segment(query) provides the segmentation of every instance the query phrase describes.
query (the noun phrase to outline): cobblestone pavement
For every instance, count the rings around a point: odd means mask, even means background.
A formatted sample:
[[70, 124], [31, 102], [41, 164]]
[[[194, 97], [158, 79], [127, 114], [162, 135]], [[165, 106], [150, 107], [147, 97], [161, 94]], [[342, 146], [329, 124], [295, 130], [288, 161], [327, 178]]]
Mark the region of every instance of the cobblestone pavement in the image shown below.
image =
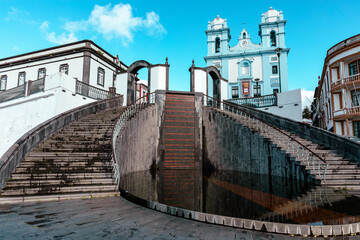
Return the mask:
[[[179, 218], [144, 208], [127, 201], [121, 197], [111, 197], [109, 198], [100, 198], [81, 200], [69, 200], [56, 202], [30, 203], [7, 205], [0, 206], [0, 239], [111, 239], [204, 239], [250, 239], [263, 240], [274, 239], [278, 240], [287, 239], [308, 239], [310, 238], [294, 237], [258, 232], [213, 225]], [[350, 237], [332, 238], [333, 239], [359, 239], [359, 236]]]

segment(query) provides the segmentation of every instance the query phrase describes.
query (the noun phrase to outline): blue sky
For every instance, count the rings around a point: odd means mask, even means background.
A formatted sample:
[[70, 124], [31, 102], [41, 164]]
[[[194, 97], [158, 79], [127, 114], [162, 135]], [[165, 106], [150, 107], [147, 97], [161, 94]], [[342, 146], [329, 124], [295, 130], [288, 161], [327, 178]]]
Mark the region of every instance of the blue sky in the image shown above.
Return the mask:
[[204, 56], [207, 50], [205, 30], [208, 22], [214, 19], [218, 15], [228, 20], [232, 38], [229, 46], [234, 46], [245, 22], [253, 42], [259, 43], [258, 26], [262, 13], [266, 12], [270, 6], [277, 10], [282, 10], [287, 21], [286, 30], [286, 46], [291, 48], [288, 60], [289, 89], [295, 89], [300, 88], [313, 91], [317, 85], [317, 78], [321, 73], [326, 51], [336, 43], [359, 33], [360, 11], [360, 0], [335, 1], [331, 0], [302, 1], [282, 0], [274, 1], [268, 0], [246, 1], [141, 1], [111, 1], [107, 0], [95, 1], [77, 1], [73, 0], [51, 1], [36, 0], [32, 1], [0, 0], [0, 58], [11, 56], [54, 46], [71, 41], [90, 39], [112, 54], [118, 54], [121, 61], [128, 65], [137, 60], [146, 60], [154, 64], [165, 62], [165, 57], [169, 57], [170, 69], [170, 88], [176, 90], [189, 90], [189, 69], [193, 58], [196, 66], [205, 66]]

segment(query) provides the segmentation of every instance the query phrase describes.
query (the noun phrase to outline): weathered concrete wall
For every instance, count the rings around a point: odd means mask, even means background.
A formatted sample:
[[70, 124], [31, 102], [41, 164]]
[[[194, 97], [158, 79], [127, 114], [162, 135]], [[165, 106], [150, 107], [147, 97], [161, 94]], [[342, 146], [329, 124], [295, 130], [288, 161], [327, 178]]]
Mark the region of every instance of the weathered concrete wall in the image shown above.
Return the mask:
[[136, 116], [129, 120], [121, 131], [116, 142], [116, 153], [119, 158], [119, 166], [120, 176], [132, 172], [145, 170], [149, 170], [154, 163], [153, 167], [156, 167], [157, 151], [159, 142], [158, 109], [158, 105], [152, 105], [137, 113]]
[[275, 176], [290, 179], [308, 180], [308, 174], [294, 159], [278, 148], [271, 142], [232, 119], [209, 108], [203, 108], [204, 158], [204, 168], [213, 168], [221, 170], [226, 170], [239, 171], [260, 174], [267, 174], [271, 176]]
[[253, 115], [258, 118], [268, 123], [280, 128], [294, 133], [301, 137], [308, 139], [316, 143], [337, 151], [342, 154], [350, 158], [355, 160], [360, 161], [360, 144], [354, 141], [325, 130], [299, 122], [293, 121], [293, 120], [271, 114], [254, 109], [245, 107], [238, 107], [248, 113]]

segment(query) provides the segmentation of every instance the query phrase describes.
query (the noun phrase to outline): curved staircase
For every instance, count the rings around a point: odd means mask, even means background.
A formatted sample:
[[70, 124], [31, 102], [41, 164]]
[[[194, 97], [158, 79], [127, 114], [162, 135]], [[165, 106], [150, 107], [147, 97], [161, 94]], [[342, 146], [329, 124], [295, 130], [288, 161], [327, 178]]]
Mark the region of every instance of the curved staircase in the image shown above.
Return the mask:
[[73, 122], [41, 143], [25, 156], [24, 160], [20, 164], [15, 170], [10, 179], [0, 193], [0, 204], [34, 201], [43, 201], [69, 199], [115, 196], [120, 194], [113, 179], [113, 174], [111, 140], [113, 123], [123, 109], [122, 108], [108, 110], [82, 118], [78, 121]]

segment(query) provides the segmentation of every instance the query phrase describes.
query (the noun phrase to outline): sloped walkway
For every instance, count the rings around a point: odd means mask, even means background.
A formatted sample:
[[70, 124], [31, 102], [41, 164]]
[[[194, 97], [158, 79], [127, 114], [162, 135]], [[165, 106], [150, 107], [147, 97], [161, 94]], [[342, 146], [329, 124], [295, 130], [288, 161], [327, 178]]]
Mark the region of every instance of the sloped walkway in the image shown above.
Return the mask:
[[[100, 198], [80, 200], [71, 200], [55, 202], [31, 203], [27, 203], [12, 205], [0, 205], [0, 239], [115, 239], [207, 239], [215, 239], [219, 240], [224, 239], [259, 239], [275, 239], [279, 240], [288, 239], [312, 239], [294, 236], [293, 237], [276, 234], [271, 234], [208, 224], [184, 219], [165, 214], [141, 207], [126, 200], [121, 197], [112, 197], [108, 198]], [[358, 236], [345, 238], [350, 240], [358, 238]]]

